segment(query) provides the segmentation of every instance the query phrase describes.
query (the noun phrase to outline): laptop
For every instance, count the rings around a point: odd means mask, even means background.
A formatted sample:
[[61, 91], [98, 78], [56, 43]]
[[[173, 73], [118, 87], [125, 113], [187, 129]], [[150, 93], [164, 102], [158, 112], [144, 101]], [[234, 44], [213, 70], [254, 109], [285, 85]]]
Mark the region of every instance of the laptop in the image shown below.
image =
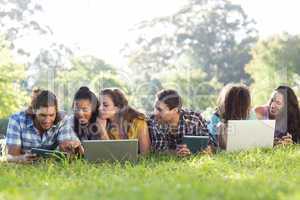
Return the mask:
[[130, 139], [126, 140], [83, 140], [82, 143], [85, 151], [84, 156], [84, 157], [87, 161], [94, 162], [126, 162], [124, 161], [136, 162], [138, 157], [138, 140], [136, 139]]
[[229, 151], [244, 150], [259, 147], [273, 147], [274, 136], [275, 126], [275, 120], [228, 120], [228, 130], [226, 150]]

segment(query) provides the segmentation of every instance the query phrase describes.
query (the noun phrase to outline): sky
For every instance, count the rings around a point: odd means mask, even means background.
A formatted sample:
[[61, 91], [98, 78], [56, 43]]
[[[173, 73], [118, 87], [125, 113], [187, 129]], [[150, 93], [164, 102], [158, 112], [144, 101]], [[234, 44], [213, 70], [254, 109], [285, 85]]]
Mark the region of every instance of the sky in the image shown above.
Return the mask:
[[251, 17], [255, 19], [257, 23], [257, 27], [262, 37], [266, 37], [271, 35], [285, 31], [294, 34], [299, 34], [300, 32], [299, 20], [300, 14], [299, 10], [300, 6], [300, 2], [295, 0], [235, 0], [231, 0], [234, 2], [240, 3], [247, 14]]
[[[55, 40], [70, 45], [77, 45], [84, 54], [91, 54], [99, 57], [114, 65], [119, 65], [123, 63], [119, 51], [132, 35], [129, 29], [142, 20], [149, 20], [155, 17], [166, 16], [175, 12], [185, 4], [185, 0], [129, 0], [125, 1], [119, 0], [54, 0], [48, 1], [44, 0], [43, 6], [44, 12], [38, 17], [51, 27], [54, 33]], [[300, 12], [297, 11], [300, 6], [300, 2], [293, 0], [231, 0], [234, 2], [241, 4], [246, 13], [257, 22], [257, 28], [262, 38], [285, 31], [294, 34], [300, 33], [300, 27], [297, 20], [300, 19]]]

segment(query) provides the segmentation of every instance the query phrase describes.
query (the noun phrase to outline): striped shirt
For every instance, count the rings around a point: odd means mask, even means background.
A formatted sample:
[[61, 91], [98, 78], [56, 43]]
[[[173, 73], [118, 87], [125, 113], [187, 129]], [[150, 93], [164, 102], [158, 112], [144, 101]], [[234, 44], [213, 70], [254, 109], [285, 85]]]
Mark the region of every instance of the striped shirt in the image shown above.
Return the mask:
[[10, 117], [7, 129], [6, 138], [6, 146], [19, 146], [23, 152], [26, 151], [31, 150], [31, 148], [56, 149], [59, 143], [65, 141], [78, 140], [72, 129], [66, 121], [67, 120], [63, 120], [54, 125], [48, 130], [41, 135], [34, 125], [32, 116], [28, 115], [24, 110], [20, 112], [15, 114]]

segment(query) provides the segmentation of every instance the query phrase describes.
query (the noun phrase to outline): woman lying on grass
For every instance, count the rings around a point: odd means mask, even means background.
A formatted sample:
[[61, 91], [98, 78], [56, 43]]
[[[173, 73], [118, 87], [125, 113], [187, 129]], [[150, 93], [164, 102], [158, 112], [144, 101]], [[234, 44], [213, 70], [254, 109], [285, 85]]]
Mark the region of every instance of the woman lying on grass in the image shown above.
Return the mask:
[[290, 87], [286, 86], [280, 86], [275, 89], [270, 99], [268, 104], [264, 106], [255, 107], [255, 111], [258, 119], [272, 119], [276, 120], [275, 133], [275, 144], [285, 144], [300, 143], [300, 117], [299, 104], [296, 96], [294, 92]]
[[73, 103], [73, 109], [74, 115], [69, 118], [69, 122], [70, 122], [73, 129], [77, 136], [81, 141], [84, 140], [97, 140], [101, 139], [99, 129], [97, 124], [98, 110], [99, 106], [99, 102], [95, 94], [86, 87], [82, 87], [75, 93]]
[[141, 113], [129, 106], [126, 98], [122, 91], [118, 89], [103, 89], [100, 94], [100, 107], [99, 111], [100, 117], [98, 121], [100, 127], [101, 139], [138, 139], [139, 145], [139, 152], [146, 155], [150, 150], [150, 140], [149, 135], [148, 128], [145, 115]]
[[226, 149], [227, 137], [227, 132], [226, 132], [228, 120], [243, 120], [256, 119], [254, 112], [251, 112], [251, 98], [249, 89], [245, 85], [241, 85], [227, 84], [222, 90], [218, 98], [218, 105], [216, 111], [211, 118], [210, 123], [209, 121], [208, 127], [211, 137], [216, 147], [220, 147], [222, 149]]

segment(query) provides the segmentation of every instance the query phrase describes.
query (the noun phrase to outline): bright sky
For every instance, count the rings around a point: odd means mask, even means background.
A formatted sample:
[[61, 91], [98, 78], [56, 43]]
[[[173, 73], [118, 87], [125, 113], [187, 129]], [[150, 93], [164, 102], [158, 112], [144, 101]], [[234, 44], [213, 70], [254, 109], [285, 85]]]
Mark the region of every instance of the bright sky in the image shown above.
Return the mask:
[[[84, 52], [93, 54], [113, 64], [117, 65], [121, 64], [119, 50], [129, 38], [130, 34], [128, 30], [135, 24], [146, 19], [150, 19], [154, 17], [170, 15], [183, 5], [185, 0], [98, 0], [53, 0], [49, 1], [45, 1], [44, 6], [45, 13], [42, 19], [53, 29], [56, 38], [60, 41], [67, 44], [76, 44]], [[297, 20], [300, 19], [300, 2], [295, 0], [231, 0], [241, 4], [248, 15], [257, 21], [257, 27], [262, 37], [266, 37], [275, 33], [286, 31], [293, 34], [300, 33], [300, 27]]]
[[249, 16], [255, 19], [257, 23], [257, 27], [262, 37], [270, 36], [275, 33], [279, 33], [284, 31], [288, 32], [292, 34], [300, 34], [300, 29], [299, 22], [300, 14], [299, 10], [300, 6], [300, 1], [294, 0], [231, 0], [234, 2], [239, 2], [242, 6], [248, 15]]
[[106, 60], [111, 63], [118, 65], [122, 63], [119, 51], [123, 46], [125, 42], [129, 40], [130, 36], [130, 32], [128, 30], [138, 23], [143, 20], [151, 19], [158, 16], [166, 16], [171, 14], [178, 10], [184, 3], [184, 0], [153, 0], [149, 1], [145, 0], [129, 0], [125, 1], [117, 0], [61, 0], [51, 0], [44, 3], [45, 16], [44, 17], [45, 23], [49, 24], [58, 40], [64, 43], [71, 44], [76, 44], [84, 52], [96, 55]]

